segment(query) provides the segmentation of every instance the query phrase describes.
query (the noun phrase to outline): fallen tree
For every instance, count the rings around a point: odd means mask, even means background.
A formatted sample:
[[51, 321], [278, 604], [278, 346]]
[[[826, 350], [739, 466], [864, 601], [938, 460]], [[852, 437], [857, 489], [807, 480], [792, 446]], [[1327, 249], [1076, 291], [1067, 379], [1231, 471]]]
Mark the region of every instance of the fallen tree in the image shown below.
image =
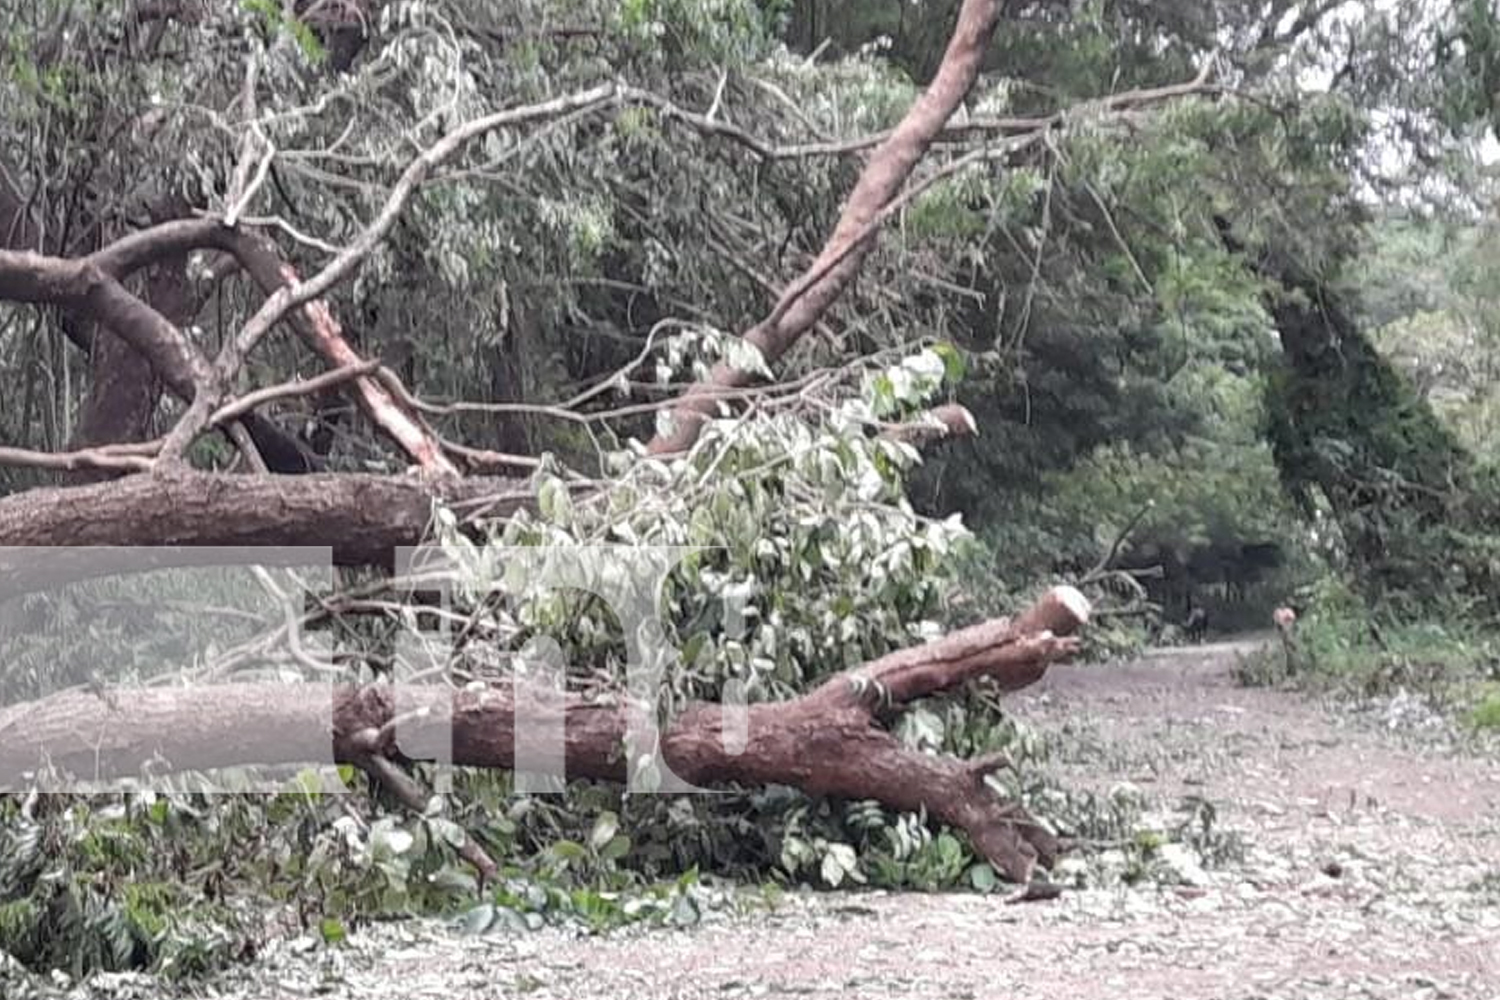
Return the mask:
[[[390, 567], [393, 549], [425, 541], [438, 506], [478, 532], [541, 502], [531, 482], [466, 475], [495, 467], [536, 467], [538, 459], [483, 451], [445, 440], [426, 419], [445, 408], [419, 399], [395, 373], [355, 350], [324, 296], [355, 273], [392, 231], [414, 197], [477, 140], [524, 125], [554, 125], [627, 107], [648, 107], [710, 140], [727, 139], [768, 160], [786, 152], [737, 128], [629, 87], [607, 84], [466, 121], [423, 143], [368, 219], [340, 249], [317, 242], [328, 262], [302, 278], [271, 234], [303, 235], [290, 220], [246, 216], [278, 154], [249, 130], [223, 212], [156, 222], [82, 254], [40, 238], [24, 198], [6, 199], [8, 249], [0, 249], [0, 298], [62, 311], [127, 346], [187, 408], [162, 439], [151, 441], [87, 435], [74, 452], [0, 448], [0, 465], [129, 475], [110, 483], [31, 490], [0, 501], [0, 597], [141, 565], [138, 555], [65, 557], [56, 547], [129, 547], [151, 549], [150, 568], [223, 561], [223, 553], [199, 555], [198, 547], [326, 547], [337, 564]], [[1080, 594], [1062, 589], [1013, 622], [994, 621], [866, 664], [795, 699], [753, 705], [744, 752], [725, 747], [723, 708], [697, 703], [658, 733], [661, 758], [675, 774], [696, 783], [786, 783], [816, 794], [877, 799], [902, 810], [924, 810], [968, 832], [980, 852], [1017, 880], [1058, 853], [1056, 839], [984, 784], [1003, 759], [960, 761], [906, 751], [883, 725], [875, 694], [898, 706], [983, 676], [1011, 689], [1039, 679], [1048, 664], [1070, 653], [1089, 609]], [[448, 734], [399, 717], [388, 687], [334, 687], [331, 702], [295, 685], [224, 684], [65, 693], [0, 711], [0, 764], [8, 776], [43, 764], [89, 775], [101, 759], [137, 768], [158, 757], [199, 767], [337, 759], [364, 767], [420, 807], [422, 796], [395, 763]], [[1001, 6], [996, 0], [964, 0], [946, 57], [931, 84], [896, 128], [868, 141], [815, 145], [795, 155], [855, 155], [874, 147], [824, 248], [744, 337], [767, 365], [787, 355], [849, 286], [882, 226], [928, 187], [973, 165], [1008, 162], [1048, 143], [1073, 114], [1126, 127], [1141, 107], [1206, 90], [1204, 77], [1177, 86], [1121, 93], [1045, 117], [947, 125], [974, 84]], [[436, 685], [400, 689], [451, 731], [454, 764], [507, 769], [516, 761], [517, 712], [531, 721], [562, 715], [570, 776], [624, 779], [621, 738], [649, 721], [627, 702], [558, 701], [501, 687], [475, 692]], [[293, 453], [280, 462], [270, 449], [300, 447], [255, 412], [267, 402], [337, 387], [411, 470], [408, 475], [265, 475], [265, 470], [307, 472], [319, 464]], [[216, 356], [186, 326], [200, 295], [183, 305], [131, 291], [130, 275], [195, 254], [207, 257], [215, 274], [245, 274], [258, 304], [238, 327], [222, 331]], [[690, 454], [708, 420], [742, 404], [764, 408], [764, 375], [724, 363], [678, 398], [655, 405], [675, 418], [644, 450], [657, 457]], [[234, 396], [252, 355], [285, 322], [330, 372]], [[915, 426], [869, 421], [893, 448], [975, 431], [968, 413], [948, 406]], [[189, 446], [212, 429], [229, 432], [251, 474], [202, 473], [188, 469]], [[935, 142], [957, 139], [974, 147], [921, 178], [915, 171]], [[255, 124], [253, 71], [237, 114]], [[574, 477], [567, 486], [607, 497], [609, 485]], [[485, 871], [489, 860], [471, 849], [468, 858]]]
[[[529, 733], [563, 733], [564, 777], [625, 782], [629, 763], [623, 750], [631, 733], [654, 733], [661, 761], [672, 774], [694, 786], [786, 784], [815, 795], [877, 800], [897, 810], [929, 814], [966, 832], [979, 854], [1016, 882], [1028, 881], [1036, 864], [1051, 865], [1062, 844], [1015, 803], [1005, 802], [984, 780], [1009, 762], [1003, 755], [963, 761], [907, 749], [883, 723], [892, 709], [984, 677], [1007, 691], [1039, 681], [1048, 665], [1077, 650], [1076, 632], [1088, 619], [1089, 603], [1077, 590], [1056, 587], [1019, 617], [974, 625], [934, 642], [894, 653], [833, 677], [798, 699], [746, 706], [743, 731], [730, 736], [732, 710], [721, 704], [693, 703], [658, 731], [647, 707], [624, 699], [601, 702], [507, 686], [476, 690], [434, 684], [393, 689], [385, 685], [321, 687], [273, 683], [72, 691], [0, 710], [0, 786], [23, 784], [41, 767], [93, 782], [187, 767], [193, 769], [327, 762], [352, 764], [403, 787], [405, 797], [425, 802], [395, 766], [396, 761], [436, 757], [460, 766], [514, 769], [519, 759], [532, 759]], [[488, 876], [495, 865], [470, 843], [468, 857]]]

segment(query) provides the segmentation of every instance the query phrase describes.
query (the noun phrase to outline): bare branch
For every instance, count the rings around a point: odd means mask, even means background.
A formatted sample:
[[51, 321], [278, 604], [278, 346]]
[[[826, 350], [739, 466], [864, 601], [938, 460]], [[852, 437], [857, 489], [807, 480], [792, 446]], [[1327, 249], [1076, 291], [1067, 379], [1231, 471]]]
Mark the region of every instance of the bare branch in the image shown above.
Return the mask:
[[921, 447], [942, 439], [971, 437], [978, 435], [978, 426], [971, 412], [964, 406], [957, 404], [944, 404], [927, 411], [915, 420], [886, 426], [879, 435], [886, 439]]
[[141, 446], [132, 446], [127, 449], [109, 446], [65, 452], [47, 452], [0, 446], [0, 466], [35, 468], [69, 472], [90, 469], [117, 472], [138, 472], [148, 470], [151, 466], [150, 454], [155, 452], [155, 445], [149, 445], [147, 454], [140, 453]]
[[377, 360], [368, 360], [349, 366], [335, 369], [305, 380], [290, 381], [250, 392], [223, 406], [210, 417], [210, 425], [223, 425], [267, 403], [283, 399], [311, 395], [373, 373], [380, 369], [381, 363]]
[[253, 438], [242, 423], [236, 422], [228, 425], [227, 432], [251, 472], [258, 474], [266, 474], [270, 471]]
[[[216, 357], [207, 387], [193, 402], [165, 441], [161, 458], [170, 462], [177, 461], [190, 443], [206, 426], [213, 409], [220, 404], [231, 380], [255, 345], [291, 310], [318, 298], [351, 274], [384, 239], [411, 198], [431, 173], [472, 139], [502, 128], [612, 103], [617, 89], [610, 83], [556, 99], [484, 116], [453, 129], [414, 159], [394, 185], [379, 213], [349, 246], [312, 277], [302, 282], [289, 277], [289, 284], [272, 294]], [[450, 474], [457, 471], [439, 451], [429, 449], [412, 456], [425, 468]]]
[[[703, 134], [721, 137], [744, 147], [763, 160], [772, 161], [847, 156], [875, 148], [890, 139], [893, 129], [845, 139], [786, 144], [773, 143], [738, 126], [721, 120], [712, 114], [700, 114], [689, 110], [660, 95], [648, 91], [630, 89], [622, 92], [622, 100], [652, 107], [665, 117], [685, 125]], [[1062, 122], [1060, 113], [1046, 116], [1020, 117], [988, 116], [946, 126], [935, 139], [935, 143], [968, 143], [1010, 135], [1023, 135], [1052, 128]]]
[[[417, 410], [389, 391], [379, 377], [394, 374], [379, 368], [369, 377], [361, 376], [353, 380], [350, 393], [365, 415], [419, 467], [441, 472], [451, 471], [440, 442], [421, 419]], [[336, 370], [357, 368], [368, 363], [348, 342], [337, 319], [325, 301], [317, 300], [305, 303], [288, 317], [301, 339]], [[273, 243], [243, 230], [229, 231], [215, 224], [214, 237], [239, 260], [247, 272], [268, 295], [297, 283], [296, 271], [282, 261]]]
[[[248, 125], [241, 139], [240, 156], [233, 173], [226, 199], [228, 206], [224, 218], [224, 224], [232, 229], [265, 181], [275, 154], [275, 147], [264, 135], [256, 121], [256, 89], [259, 77], [260, 59], [258, 51], [252, 50], [248, 58], [240, 102], [240, 117]], [[256, 151], [260, 150], [259, 161], [252, 178], [250, 165], [257, 160]]]

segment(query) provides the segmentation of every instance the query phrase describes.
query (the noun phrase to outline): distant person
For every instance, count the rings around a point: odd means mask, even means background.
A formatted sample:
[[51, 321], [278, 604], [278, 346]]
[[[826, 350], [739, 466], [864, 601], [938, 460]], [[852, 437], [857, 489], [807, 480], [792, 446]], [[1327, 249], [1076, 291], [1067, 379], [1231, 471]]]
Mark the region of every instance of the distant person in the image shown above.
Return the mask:
[[1282, 645], [1285, 659], [1285, 671], [1288, 676], [1297, 673], [1300, 666], [1301, 657], [1295, 633], [1297, 614], [1293, 608], [1284, 605], [1275, 609], [1272, 617]]
[[1184, 625], [1184, 631], [1188, 640], [1195, 643], [1200, 642], [1205, 638], [1208, 625], [1208, 614], [1202, 607], [1192, 607], [1189, 612]]

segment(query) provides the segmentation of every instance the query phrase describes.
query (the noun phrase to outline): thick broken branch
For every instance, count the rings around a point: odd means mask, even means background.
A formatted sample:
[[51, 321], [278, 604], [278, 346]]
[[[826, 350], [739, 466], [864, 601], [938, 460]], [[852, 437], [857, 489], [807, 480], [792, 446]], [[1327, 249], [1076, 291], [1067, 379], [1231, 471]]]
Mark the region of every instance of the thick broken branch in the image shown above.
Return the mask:
[[[243, 227], [231, 229], [215, 218], [170, 221], [126, 236], [95, 254], [93, 258], [108, 270], [120, 271], [133, 269], [164, 256], [202, 249], [214, 249], [229, 254], [269, 298], [299, 285], [298, 273], [286, 263], [272, 241]], [[367, 417], [419, 467], [436, 472], [454, 471], [443, 454], [441, 443], [411, 407], [388, 391], [380, 380], [363, 373], [351, 380], [350, 394]], [[303, 342], [335, 370], [367, 367], [370, 363], [351, 347], [327, 302], [314, 297], [283, 313]]]
[[175, 393], [190, 400], [211, 374], [206, 361], [171, 322], [128, 291], [93, 258], [66, 259], [0, 249], [0, 299], [31, 304], [49, 304], [71, 308], [104, 322], [148, 360]]
[[[130, 235], [90, 256], [74, 260], [0, 249], [0, 298], [61, 306], [66, 312], [64, 328], [81, 348], [123, 357], [122, 345], [112, 343], [115, 336], [131, 349], [131, 357], [144, 358], [157, 378], [180, 399], [191, 401], [209, 370], [208, 361], [172, 320], [126, 290], [120, 281], [139, 268], [180, 256], [196, 244], [184, 242], [159, 241], [150, 236]], [[259, 451], [277, 472], [306, 472], [314, 464], [298, 444], [270, 421], [248, 413], [241, 420]], [[103, 357], [100, 362], [111, 379], [145, 378], [145, 374], [121, 358]], [[103, 342], [87, 334], [93, 329], [89, 320], [108, 328], [114, 336]], [[154, 391], [136, 391], [133, 405], [144, 405], [144, 399], [155, 400]], [[14, 219], [15, 239], [32, 239], [33, 235]], [[5, 186], [0, 183], [0, 209], [5, 199]], [[99, 443], [91, 437], [78, 443]], [[62, 468], [86, 468], [64, 463]]]
[[[173, 393], [188, 402], [197, 398], [198, 389], [210, 375], [213, 367], [177, 327], [123, 288], [118, 279], [140, 268], [202, 248], [226, 251], [271, 296], [293, 286], [298, 280], [270, 242], [246, 231], [228, 229], [214, 219], [170, 221], [127, 235], [86, 258], [75, 260], [0, 251], [0, 298], [66, 306], [109, 326], [151, 363], [153, 369]], [[442, 454], [441, 442], [420, 419], [365, 371], [371, 364], [351, 349], [326, 303], [316, 300], [305, 302], [289, 315], [294, 328], [314, 351], [338, 369], [359, 368], [359, 375], [341, 374], [334, 379], [354, 382], [354, 396], [371, 420], [419, 466], [439, 473], [454, 471]], [[317, 463], [268, 420], [236, 408], [235, 417], [243, 422], [260, 452], [281, 472], [311, 471]], [[222, 406], [207, 421], [212, 427], [224, 422]]]
[[[560, 740], [565, 777], [625, 781], [630, 763], [622, 750], [631, 734], [652, 732], [650, 708], [630, 700], [603, 704], [554, 693], [531, 698], [511, 687], [455, 691], [443, 685], [401, 687], [399, 721], [391, 687], [318, 686], [252, 683], [190, 688], [115, 689], [104, 693], [73, 691], [0, 710], [0, 786], [12, 785], [41, 765], [91, 781], [137, 775], [142, 768], [203, 770], [223, 767], [341, 762], [367, 766], [372, 757], [450, 760], [454, 765], [503, 768], [538, 759], [531, 740]], [[749, 706], [742, 717], [723, 705], [695, 703], [658, 733], [660, 761], [672, 774], [693, 786], [779, 783], [838, 798], [873, 798], [902, 811], [924, 811], [968, 832], [977, 850], [1010, 878], [1026, 882], [1037, 862], [1051, 863], [1060, 845], [1016, 804], [1004, 802], [985, 780], [996, 764], [991, 760], [966, 761], [909, 750], [877, 721], [876, 706], [907, 703], [983, 676], [1008, 688], [1031, 682], [1076, 647], [1069, 634], [1085, 624], [1088, 602], [1072, 588], [1058, 588], [1016, 620], [985, 623], [924, 646], [903, 650], [831, 679], [807, 695], [790, 701]], [[870, 698], [871, 681], [878, 681], [886, 697]]]
[[[1000, 10], [998, 0], [963, 0], [950, 43], [933, 81], [890, 135], [874, 153], [847, 200], [834, 232], [806, 275], [786, 288], [769, 317], [744, 334], [769, 365], [782, 357], [820, 317], [851, 281], [872, 244], [872, 223], [896, 196], [974, 84]], [[707, 383], [691, 387], [679, 400], [670, 430], [657, 436], [649, 445], [652, 454], [684, 452], [696, 440], [704, 420], [714, 412], [715, 399], [705, 388], [748, 385], [754, 375], [723, 363], [715, 367]]]
[[[1067, 637], [1087, 622], [1090, 608], [1087, 599], [1073, 587], [1059, 587], [1052, 590], [1015, 621], [998, 620], [971, 626], [946, 637], [939, 643], [893, 653], [849, 675], [858, 682], [836, 679], [807, 696], [831, 707], [855, 703], [864, 696], [865, 682], [878, 687], [884, 697], [899, 705], [983, 676], [1019, 688], [1040, 678], [1030, 670], [1075, 649]], [[1018, 643], [1017, 636], [1029, 637]]]
[[[70, 449], [75, 451], [107, 445], [145, 441], [151, 432], [152, 420], [162, 396], [162, 382], [155, 374], [149, 359], [137, 352], [107, 326], [97, 326], [93, 335], [88, 387]], [[149, 269], [142, 300], [180, 330], [188, 328], [205, 300], [193, 287], [187, 275], [185, 255], [176, 255]], [[111, 477], [109, 471], [83, 469], [71, 479], [75, 482], [92, 482]], [[230, 428], [231, 435], [245, 436], [244, 428]], [[255, 445], [243, 444], [255, 452]]]

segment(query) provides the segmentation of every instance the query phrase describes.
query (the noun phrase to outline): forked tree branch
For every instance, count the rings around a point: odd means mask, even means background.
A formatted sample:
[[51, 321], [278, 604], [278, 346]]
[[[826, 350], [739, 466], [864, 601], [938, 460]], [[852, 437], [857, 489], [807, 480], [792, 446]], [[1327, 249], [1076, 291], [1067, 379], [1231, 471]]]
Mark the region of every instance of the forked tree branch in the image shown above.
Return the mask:
[[[747, 331], [744, 337], [770, 365], [786, 354], [849, 284], [871, 246], [871, 224], [894, 198], [974, 84], [999, 14], [1000, 0], [963, 0], [949, 45], [934, 79], [886, 140], [875, 150], [847, 200], [835, 231], [807, 273], [821, 277], [800, 279], [785, 290], [768, 318]], [[673, 412], [671, 426], [648, 444], [652, 454], [678, 453], [690, 448], [699, 435], [703, 421], [715, 411], [715, 397], [705, 390], [750, 384], [753, 374], [722, 363], [716, 366], [707, 381], [688, 389]]]

